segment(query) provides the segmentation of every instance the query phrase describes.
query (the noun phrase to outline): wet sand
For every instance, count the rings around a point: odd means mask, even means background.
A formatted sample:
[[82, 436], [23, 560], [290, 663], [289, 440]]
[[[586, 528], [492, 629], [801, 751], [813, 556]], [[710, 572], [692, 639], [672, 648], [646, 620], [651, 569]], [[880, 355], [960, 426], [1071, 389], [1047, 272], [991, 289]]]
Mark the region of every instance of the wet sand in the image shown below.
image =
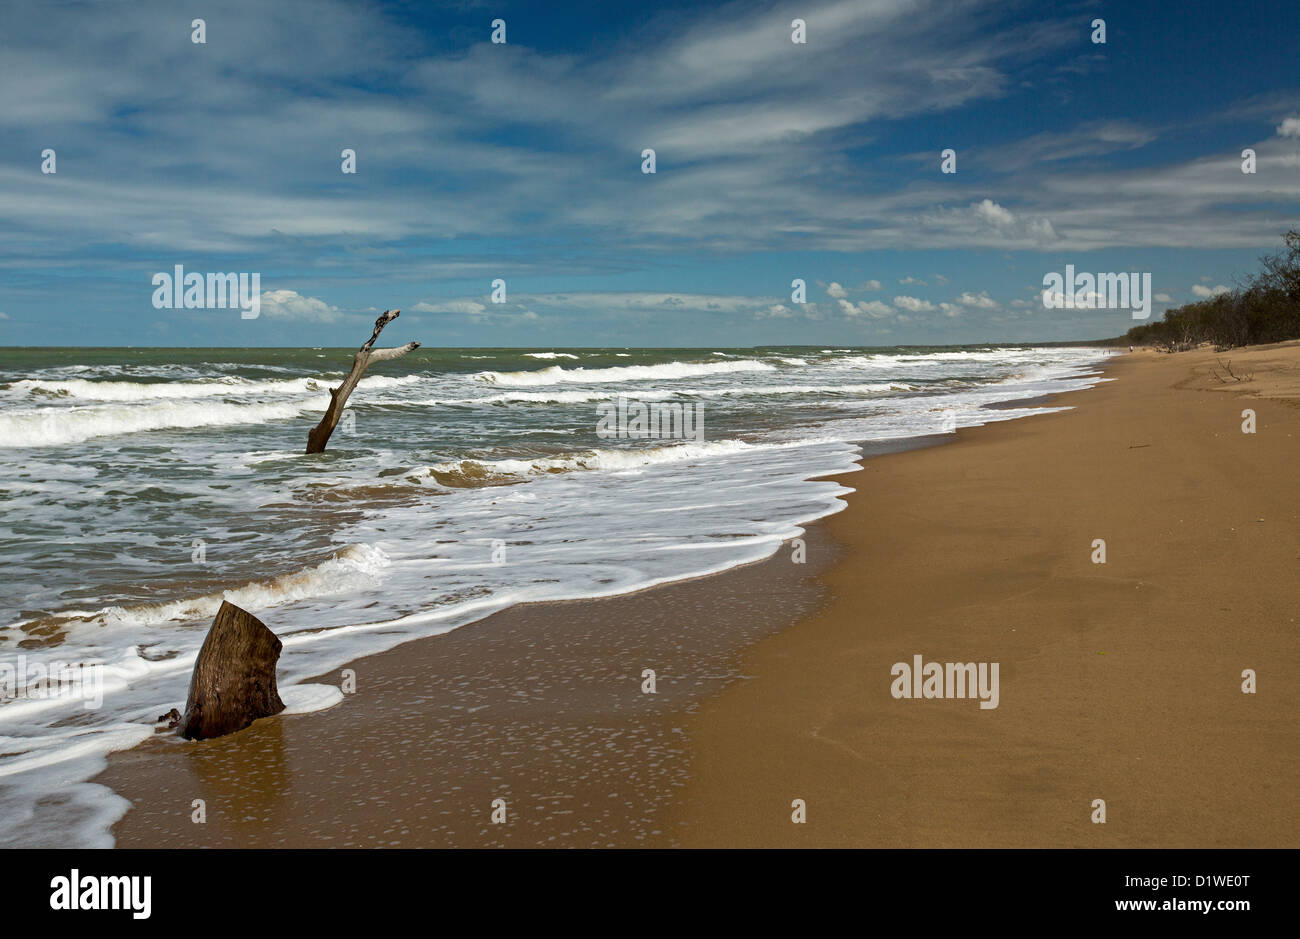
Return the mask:
[[[1300, 393], [1300, 343], [1231, 354], [1234, 372], [1256, 368], [1253, 381], [1225, 386], [1209, 375], [1213, 354], [1135, 355], [1111, 364], [1112, 383], [1052, 400], [1075, 410], [960, 431], [952, 444], [873, 458], [841, 482], [857, 489], [844, 512], [809, 527], [806, 564], [791, 564], [791, 545], [761, 564], [611, 599], [523, 607], [355, 663], [358, 692], [330, 711], [264, 720], [230, 738], [193, 745], [164, 735], [112, 758], [100, 778], [135, 805], [113, 830], [119, 846], [1071, 846], [1299, 846], [1296, 722], [1300, 674], [1295, 580], [1300, 544], [1295, 503], [1300, 424]], [[927, 661], [1000, 663], [1000, 706], [982, 711], [974, 700], [895, 700], [889, 667], [919, 654]], [[1243, 668], [1259, 671], [1259, 694], [1241, 694]], [[1257, 409], [1258, 433], [1241, 434], [1241, 408]], [[1096, 798], [1107, 800], [1107, 824], [1088, 820]], [[790, 822], [795, 798], [807, 801], [807, 824]], [[645, 668], [656, 670], [657, 694], [641, 693]], [[1096, 537], [1107, 541], [1107, 563], [1091, 563]], [[505, 799], [506, 824], [491, 824], [494, 799]], [[206, 823], [191, 821], [194, 799], [206, 800]]]
[[[131, 800], [135, 806], [113, 830], [119, 847], [279, 847], [599, 846], [668, 843], [664, 812], [685, 783], [688, 754], [681, 721], [702, 700], [736, 677], [740, 650], [811, 612], [826, 596], [812, 580], [832, 554], [818, 543], [822, 564], [794, 565], [785, 557], [709, 577], [602, 600], [542, 604], [513, 608], [446, 634], [412, 642], [353, 664], [358, 691], [328, 711], [258, 721], [246, 731], [217, 740], [189, 744], [166, 734], [111, 759], [109, 771], [98, 778]], [[507, 824], [490, 824], [495, 799], [505, 799]], [[193, 799], [206, 801], [207, 823], [191, 822]], [[655, 670], [656, 693], [642, 693], [643, 669]], [[338, 685], [342, 676], [335, 672], [318, 680]]]

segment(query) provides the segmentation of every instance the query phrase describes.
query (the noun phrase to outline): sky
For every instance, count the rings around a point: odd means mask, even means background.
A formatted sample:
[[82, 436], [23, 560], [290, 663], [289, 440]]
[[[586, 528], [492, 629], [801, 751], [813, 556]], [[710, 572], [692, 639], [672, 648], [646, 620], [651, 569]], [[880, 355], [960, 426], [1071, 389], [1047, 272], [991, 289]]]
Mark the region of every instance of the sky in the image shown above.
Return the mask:
[[[1300, 222], [1300, 19], [1294, 3], [874, 0], [714, 3], [343, 2], [336, 0], [2, 2], [0, 16], [0, 345], [353, 346], [367, 338], [378, 311], [401, 308], [382, 344], [419, 340], [428, 346], [629, 346], [870, 345], [1061, 341], [1119, 335], [1138, 321], [1128, 309], [1047, 309], [1041, 294], [1049, 272], [1150, 273], [1152, 315], [1235, 285]], [[228, 308], [158, 309], [153, 277], [182, 265], [185, 272], [258, 274], [259, 316]], [[1255, 173], [1242, 173], [1244, 149], [1255, 151]], [[956, 172], [943, 172], [943, 151], [952, 149]], [[655, 173], [644, 172], [644, 150], [654, 149]], [[355, 172], [344, 172], [343, 150], [355, 152]]]

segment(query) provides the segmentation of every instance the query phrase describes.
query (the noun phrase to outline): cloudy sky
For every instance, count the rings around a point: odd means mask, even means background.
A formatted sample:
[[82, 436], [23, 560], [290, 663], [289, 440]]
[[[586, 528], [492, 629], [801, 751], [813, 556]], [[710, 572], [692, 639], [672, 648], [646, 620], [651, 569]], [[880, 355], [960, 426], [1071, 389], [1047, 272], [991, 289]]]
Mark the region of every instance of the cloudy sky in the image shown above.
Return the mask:
[[[34, 2], [0, 4], [0, 345], [358, 345], [379, 309], [404, 310], [384, 339], [456, 346], [720, 346], [797, 343], [870, 345], [1091, 338], [1118, 334], [1134, 323], [1128, 311], [1045, 310], [1040, 295], [1048, 271], [1151, 272], [1155, 313], [1233, 284], [1300, 219], [1300, 32], [1294, 2], [1246, 4], [1184, 0], [1162, 3], [870, 0], [663, 4], [474, 2]], [[180, 264], [188, 271], [260, 273], [263, 311], [154, 309], [152, 276]], [[956, 151], [956, 173], [941, 173], [941, 151]], [[793, 19], [806, 21], [806, 43], [791, 42]], [[356, 151], [356, 173], [342, 173], [342, 150]], [[1241, 172], [1245, 148], [1256, 151], [1257, 173]], [[505, 280], [506, 302], [492, 303], [491, 282]], [[806, 304], [791, 299], [794, 279], [807, 282]], [[656, 173], [642, 173], [644, 149], [655, 149]], [[490, 41], [496, 18], [506, 21], [505, 44]], [[203, 17], [206, 43], [194, 43], [193, 18]], [[1105, 19], [1106, 43], [1093, 42], [1095, 18]], [[45, 151], [55, 151], [55, 173], [42, 172]]]

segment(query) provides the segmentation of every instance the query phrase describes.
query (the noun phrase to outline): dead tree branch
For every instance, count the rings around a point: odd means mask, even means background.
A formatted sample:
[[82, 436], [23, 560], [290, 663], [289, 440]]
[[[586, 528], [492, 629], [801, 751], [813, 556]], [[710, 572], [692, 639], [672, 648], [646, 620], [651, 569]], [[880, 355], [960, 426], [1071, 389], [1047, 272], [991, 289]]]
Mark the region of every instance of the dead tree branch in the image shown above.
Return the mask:
[[[1230, 360], [1226, 361], [1215, 358], [1218, 365], [1223, 368], [1229, 378], [1238, 383], [1253, 381], [1253, 372], [1243, 375], [1238, 375], [1232, 371]], [[1217, 369], [1211, 368], [1212, 375], [1222, 384], [1228, 384], [1227, 379], [1220, 375]]]
[[400, 310], [391, 310], [383, 313], [376, 321], [372, 337], [357, 350], [350, 372], [339, 387], [330, 389], [331, 401], [322, 420], [309, 434], [306, 454], [323, 452], [329, 439], [341, 417], [348, 398], [371, 363], [394, 360], [420, 347], [420, 342], [412, 342], [400, 347], [373, 350], [373, 346], [383, 328], [400, 314]]

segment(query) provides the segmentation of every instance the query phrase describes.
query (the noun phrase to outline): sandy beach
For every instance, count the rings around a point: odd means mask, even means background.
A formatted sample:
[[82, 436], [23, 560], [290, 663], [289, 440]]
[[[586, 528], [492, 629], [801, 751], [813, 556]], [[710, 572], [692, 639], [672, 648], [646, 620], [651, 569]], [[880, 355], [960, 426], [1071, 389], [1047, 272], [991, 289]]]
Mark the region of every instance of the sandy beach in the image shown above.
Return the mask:
[[[135, 806], [113, 829], [119, 846], [419, 846], [1292, 847], [1300, 846], [1300, 750], [1294, 743], [1300, 672], [1295, 580], [1300, 544], [1295, 482], [1300, 449], [1300, 342], [1227, 353], [1135, 354], [1110, 362], [1103, 385], [1051, 399], [1071, 410], [961, 431], [947, 444], [872, 457], [841, 482], [855, 489], [844, 511], [809, 528], [806, 564], [791, 564], [791, 545], [763, 563], [612, 599], [528, 606], [355, 663], [359, 690], [328, 712], [268, 719], [233, 737], [192, 745], [164, 735], [112, 758], [100, 778]], [[999, 664], [999, 705], [984, 710], [975, 699], [898, 699], [891, 695], [891, 667], [914, 659]], [[506, 800], [507, 824], [490, 824], [494, 799]], [[641, 692], [645, 668], [656, 669], [657, 694]], [[1258, 694], [1241, 691], [1246, 668], [1257, 673]], [[206, 800], [206, 823], [191, 821], [194, 799]], [[806, 824], [790, 820], [795, 799], [806, 803]], [[1256, 412], [1255, 434], [1241, 431], [1246, 408]], [[1097, 799], [1105, 800], [1106, 824], [1091, 821]], [[1095, 563], [1097, 538], [1105, 541], [1106, 563]]]
[[[826, 528], [848, 557], [823, 579], [834, 600], [823, 613], [760, 645], [744, 661], [753, 680], [734, 684], [687, 729], [693, 743], [692, 783], [676, 813], [687, 845], [931, 847], [1295, 847], [1300, 844], [1300, 749], [1294, 745], [1300, 670], [1295, 574], [1300, 557], [1296, 472], [1300, 446], [1300, 343], [1228, 353], [1136, 354], [1111, 365], [1111, 383], [1056, 399], [1074, 410], [960, 432], [954, 445], [866, 462], [847, 510]], [[918, 655], [932, 662], [1000, 662], [1000, 705], [983, 711], [974, 700], [895, 700], [890, 693], [890, 665]], [[1211, 374], [1221, 358], [1254, 381], [1223, 384]], [[1258, 694], [1242, 693], [1243, 669], [1257, 671]], [[791, 801], [807, 803], [807, 824], [791, 824]], [[1106, 540], [1106, 564], [1092, 563], [1094, 538]], [[1106, 800], [1106, 824], [1091, 822], [1094, 799]], [[1256, 434], [1241, 432], [1245, 408], [1257, 412]]]

